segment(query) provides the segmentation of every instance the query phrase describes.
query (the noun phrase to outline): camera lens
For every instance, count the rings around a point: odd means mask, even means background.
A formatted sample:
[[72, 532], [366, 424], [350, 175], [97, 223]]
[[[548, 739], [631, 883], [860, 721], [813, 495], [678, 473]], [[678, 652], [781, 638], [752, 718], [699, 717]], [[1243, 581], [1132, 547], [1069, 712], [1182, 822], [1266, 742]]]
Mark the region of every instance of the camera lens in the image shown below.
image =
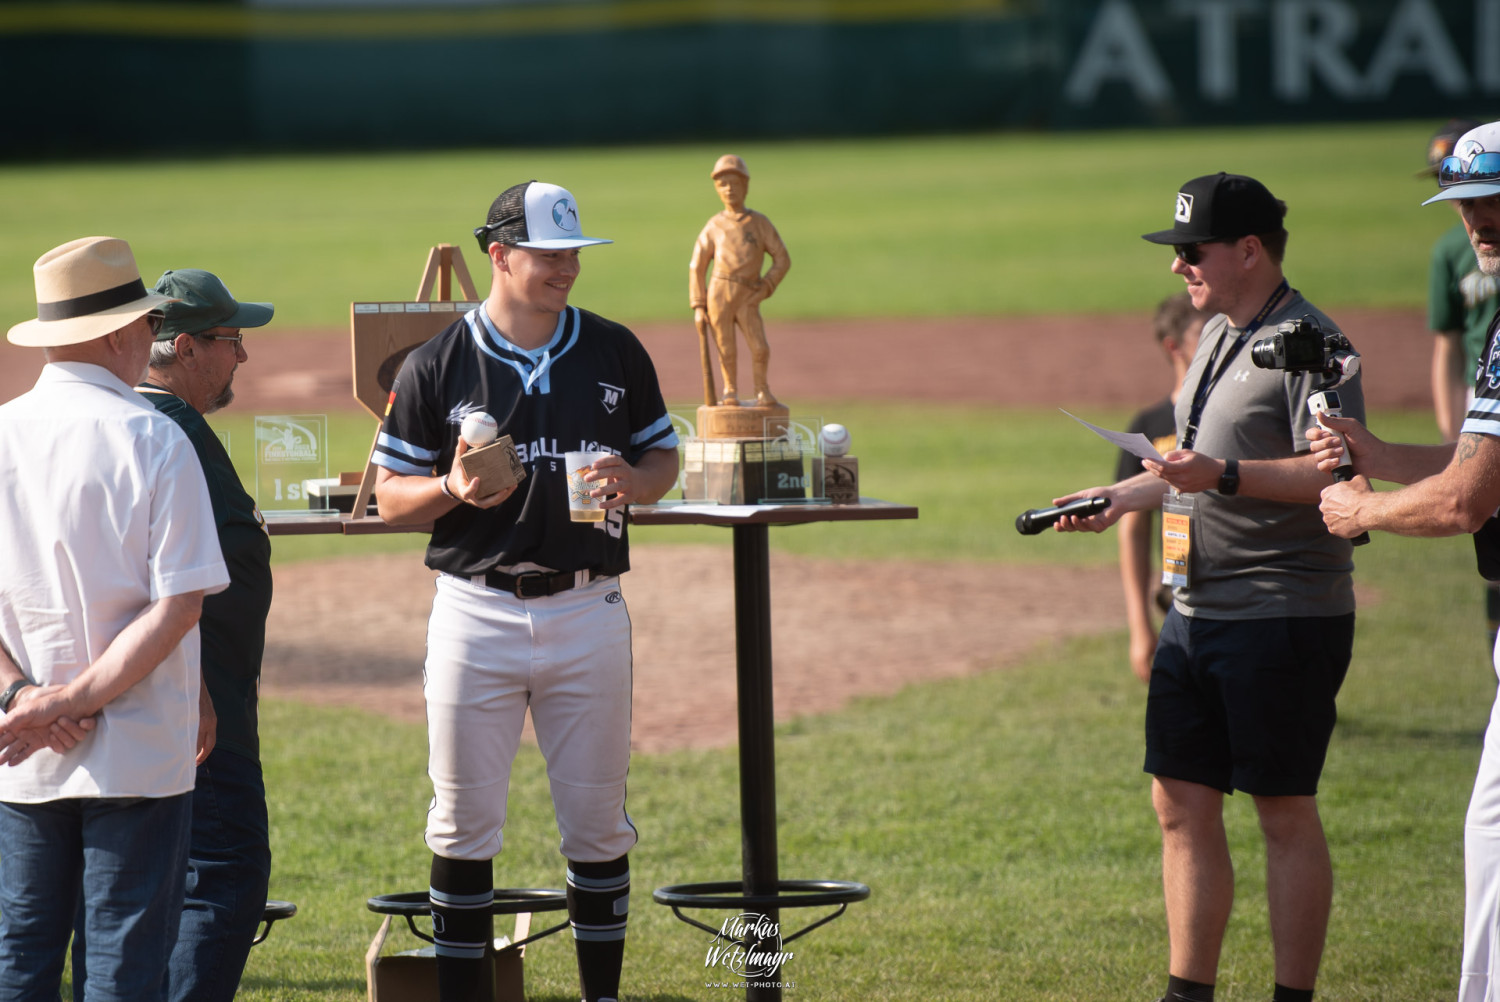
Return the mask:
[[1255, 366], [1265, 369], [1274, 369], [1280, 367], [1279, 361], [1282, 354], [1281, 335], [1277, 334], [1258, 340], [1251, 345], [1251, 360]]

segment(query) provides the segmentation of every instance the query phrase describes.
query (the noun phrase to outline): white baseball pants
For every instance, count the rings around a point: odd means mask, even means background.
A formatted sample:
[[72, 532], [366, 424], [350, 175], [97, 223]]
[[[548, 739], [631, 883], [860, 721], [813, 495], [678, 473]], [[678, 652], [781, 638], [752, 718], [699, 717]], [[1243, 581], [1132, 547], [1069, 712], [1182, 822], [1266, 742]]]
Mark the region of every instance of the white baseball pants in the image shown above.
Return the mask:
[[[1493, 966], [1500, 955], [1500, 696], [1497, 696], [1485, 734], [1481, 758], [1465, 822], [1465, 913], [1462, 963], [1458, 997], [1461, 1002], [1500, 1002], [1500, 978], [1492, 975]], [[1495, 654], [1496, 673], [1500, 677], [1500, 643]]]
[[607, 577], [554, 596], [527, 600], [445, 573], [439, 576], [428, 632], [424, 684], [429, 730], [429, 774], [435, 791], [427, 822], [426, 841], [432, 852], [453, 859], [490, 859], [500, 852], [510, 774], [529, 706], [539, 746], [545, 758], [563, 856], [581, 862], [609, 861], [625, 854], [637, 841], [636, 831], [625, 810], [630, 734], [632, 661], [629, 616], [616, 578]]

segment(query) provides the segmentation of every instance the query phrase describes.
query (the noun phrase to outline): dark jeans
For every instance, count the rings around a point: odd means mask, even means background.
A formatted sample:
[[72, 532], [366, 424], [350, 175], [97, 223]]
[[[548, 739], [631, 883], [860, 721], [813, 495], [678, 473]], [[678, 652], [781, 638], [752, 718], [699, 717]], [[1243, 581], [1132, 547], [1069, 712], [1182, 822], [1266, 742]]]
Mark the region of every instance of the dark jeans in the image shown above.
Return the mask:
[[[175, 949], [170, 956], [166, 998], [175, 1002], [229, 1002], [234, 996], [266, 903], [271, 861], [264, 785], [260, 763], [235, 753], [216, 749], [199, 769], [192, 797], [191, 844], [186, 869], [186, 892]], [[79, 934], [74, 940], [73, 963], [75, 986], [89, 961], [85, 954], [85, 937]], [[83, 1002], [84, 994], [75, 987], [75, 1002]], [[90, 987], [87, 1002], [98, 1002]]]
[[[189, 793], [163, 798], [73, 798], [38, 804], [0, 804], [0, 1002], [56, 1002], [69, 938], [79, 911], [94, 951], [94, 974], [87, 988], [93, 1002], [156, 1002], [164, 998], [164, 973], [178, 933], [186, 870], [191, 798]], [[83, 977], [75, 971], [75, 989]]]

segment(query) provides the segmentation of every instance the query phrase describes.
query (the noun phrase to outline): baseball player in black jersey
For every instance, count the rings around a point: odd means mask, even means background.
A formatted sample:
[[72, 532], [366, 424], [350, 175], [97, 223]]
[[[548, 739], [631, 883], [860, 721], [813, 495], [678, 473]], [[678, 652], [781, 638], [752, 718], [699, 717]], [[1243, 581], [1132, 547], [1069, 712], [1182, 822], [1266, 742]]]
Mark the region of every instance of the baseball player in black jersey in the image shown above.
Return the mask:
[[[410, 354], [397, 375], [375, 455], [379, 512], [390, 524], [434, 523], [425, 563], [440, 572], [429, 626], [424, 677], [434, 795], [425, 834], [433, 855], [430, 890], [442, 1001], [492, 1000], [492, 859], [501, 849], [508, 781], [528, 706], [547, 769], [567, 873], [568, 906], [585, 1002], [617, 998], [629, 901], [628, 852], [638, 837], [625, 808], [631, 697], [630, 623], [617, 578], [629, 567], [625, 506], [659, 500], [677, 477], [676, 439], [649, 356], [629, 329], [567, 304], [579, 271], [579, 247], [611, 241], [582, 237], [575, 199], [559, 186], [533, 181], [509, 188], [496, 199], [476, 236], [491, 261], [491, 294], [478, 307]], [[469, 449], [458, 434], [465, 415], [487, 411], [513, 440], [528, 475], [518, 486], [491, 491], [454, 461]], [[606, 451], [588, 476], [608, 515], [603, 522], [570, 521], [563, 458], [566, 451]]]

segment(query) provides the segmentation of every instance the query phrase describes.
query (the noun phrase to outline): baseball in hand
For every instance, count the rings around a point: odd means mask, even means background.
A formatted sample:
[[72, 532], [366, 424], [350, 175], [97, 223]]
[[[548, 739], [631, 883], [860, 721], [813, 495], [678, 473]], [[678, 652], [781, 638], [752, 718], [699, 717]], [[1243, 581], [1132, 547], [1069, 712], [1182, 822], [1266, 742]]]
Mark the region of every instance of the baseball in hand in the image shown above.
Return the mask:
[[486, 412], [473, 412], [464, 417], [460, 431], [461, 436], [471, 448], [480, 448], [494, 441], [498, 434], [498, 425], [495, 419]]
[[820, 442], [824, 455], [835, 457], [847, 455], [850, 445], [850, 436], [848, 430], [841, 424], [831, 423], [823, 426], [820, 433]]

